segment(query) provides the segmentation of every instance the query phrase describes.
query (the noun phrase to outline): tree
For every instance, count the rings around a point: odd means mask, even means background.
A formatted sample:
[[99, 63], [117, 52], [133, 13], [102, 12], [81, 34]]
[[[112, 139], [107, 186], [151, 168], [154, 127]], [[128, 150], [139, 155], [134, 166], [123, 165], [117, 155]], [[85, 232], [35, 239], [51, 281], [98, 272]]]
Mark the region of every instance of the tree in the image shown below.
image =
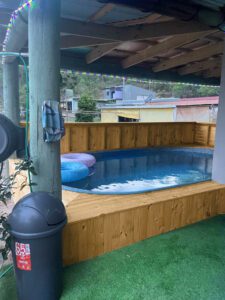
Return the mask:
[[83, 95], [80, 99], [78, 103], [79, 112], [76, 115], [76, 121], [79, 122], [93, 122], [95, 117], [96, 111], [96, 103], [93, 99], [93, 98], [87, 95]]

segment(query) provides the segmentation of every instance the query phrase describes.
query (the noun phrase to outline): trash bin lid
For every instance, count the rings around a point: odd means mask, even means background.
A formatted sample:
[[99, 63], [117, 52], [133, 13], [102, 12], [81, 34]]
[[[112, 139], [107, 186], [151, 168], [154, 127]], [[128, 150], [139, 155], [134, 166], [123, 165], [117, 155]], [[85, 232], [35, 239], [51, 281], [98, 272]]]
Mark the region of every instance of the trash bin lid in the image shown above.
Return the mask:
[[25, 196], [16, 204], [8, 218], [8, 222], [10, 229], [11, 234], [18, 237], [23, 238], [33, 238], [37, 237], [38, 238], [50, 235], [61, 229], [65, 224], [67, 219], [66, 214], [65, 208], [62, 202], [58, 199], [54, 197], [50, 194], [46, 192], [35, 192]]

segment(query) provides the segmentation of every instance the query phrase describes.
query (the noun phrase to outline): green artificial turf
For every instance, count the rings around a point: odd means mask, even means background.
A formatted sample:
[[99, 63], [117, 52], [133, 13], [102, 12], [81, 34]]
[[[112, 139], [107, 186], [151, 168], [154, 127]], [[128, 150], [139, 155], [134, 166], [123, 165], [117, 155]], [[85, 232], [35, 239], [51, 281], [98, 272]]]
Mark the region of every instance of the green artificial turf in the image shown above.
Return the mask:
[[[184, 299], [191, 300], [217, 300], [225, 299], [225, 216], [220, 216], [212, 219], [143, 241], [131, 246], [115, 251], [92, 260], [75, 265], [64, 269], [64, 291], [61, 300], [89, 299], [113, 299], [135, 299], [168, 300], [166, 299], [180, 300]], [[15, 284], [12, 272], [4, 277], [0, 282], [0, 296], [1, 300], [16, 299], [15, 292]]]

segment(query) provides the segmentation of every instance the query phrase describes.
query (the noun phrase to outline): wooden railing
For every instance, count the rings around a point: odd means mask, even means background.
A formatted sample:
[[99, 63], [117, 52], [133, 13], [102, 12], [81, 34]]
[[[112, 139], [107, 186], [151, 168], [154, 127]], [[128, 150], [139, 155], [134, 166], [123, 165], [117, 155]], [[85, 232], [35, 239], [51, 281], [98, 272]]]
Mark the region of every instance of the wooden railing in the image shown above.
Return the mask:
[[175, 123], [66, 123], [66, 135], [63, 139], [61, 145], [61, 153], [74, 152], [79, 152], [105, 150], [121, 149], [138, 148], [156, 146], [194, 145], [193, 144], [205, 146], [214, 146], [215, 131], [216, 127], [214, 124], [210, 124], [190, 122], [179, 122]]
[[[65, 123], [65, 127], [66, 133], [61, 142], [61, 153], [76, 152], [82, 152], [108, 150], [138, 148], [163, 146], [196, 145], [210, 147], [214, 147], [216, 128], [216, 124], [208, 123], [184, 122], [167, 122], [163, 123]], [[26, 125], [21, 122], [22, 127]]]

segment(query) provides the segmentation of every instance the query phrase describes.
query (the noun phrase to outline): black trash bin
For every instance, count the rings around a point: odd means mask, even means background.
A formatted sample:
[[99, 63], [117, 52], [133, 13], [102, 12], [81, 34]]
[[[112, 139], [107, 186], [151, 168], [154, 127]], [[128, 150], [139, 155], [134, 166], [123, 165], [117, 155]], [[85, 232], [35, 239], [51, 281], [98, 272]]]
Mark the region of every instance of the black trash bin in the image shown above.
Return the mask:
[[67, 221], [66, 213], [63, 203], [46, 192], [36, 192], [28, 195], [21, 199], [15, 206], [12, 212], [8, 217], [8, 221], [12, 238], [12, 249], [18, 296], [18, 300], [56, 300], [60, 298], [62, 287], [62, 230]]

